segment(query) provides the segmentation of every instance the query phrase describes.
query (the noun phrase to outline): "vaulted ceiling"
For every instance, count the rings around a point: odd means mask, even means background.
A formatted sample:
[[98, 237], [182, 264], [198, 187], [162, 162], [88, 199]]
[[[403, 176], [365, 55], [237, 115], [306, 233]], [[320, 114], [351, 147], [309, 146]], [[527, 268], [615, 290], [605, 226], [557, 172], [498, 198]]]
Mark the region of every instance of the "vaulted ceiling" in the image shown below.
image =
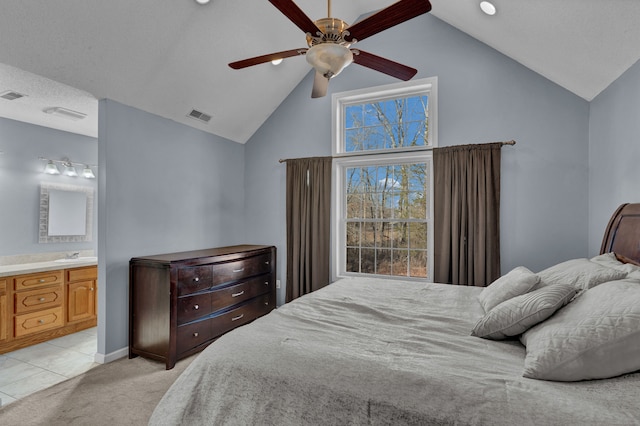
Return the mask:
[[[97, 99], [108, 98], [241, 143], [246, 142], [311, 69], [303, 58], [290, 58], [277, 66], [265, 64], [237, 71], [226, 66], [230, 62], [267, 53], [306, 46], [304, 34], [266, 0], [211, 0], [210, 4], [200, 5], [194, 0], [49, 0], [3, 2], [0, 15], [0, 94], [11, 89], [27, 96], [11, 101], [0, 98], [0, 116], [91, 136], [97, 136]], [[640, 58], [640, 0], [493, 0], [499, 12], [490, 18], [479, 10], [479, 0], [431, 0], [433, 7], [431, 14], [483, 42], [585, 99], [590, 101]], [[394, 0], [332, 0], [331, 15], [352, 23], [359, 17], [390, 5]], [[315, 0], [296, 0], [296, 4], [313, 20], [327, 16], [327, 2]], [[73, 121], [41, 112], [51, 106], [60, 106], [87, 114], [87, 119]], [[206, 124], [186, 116], [193, 108], [212, 116]]]

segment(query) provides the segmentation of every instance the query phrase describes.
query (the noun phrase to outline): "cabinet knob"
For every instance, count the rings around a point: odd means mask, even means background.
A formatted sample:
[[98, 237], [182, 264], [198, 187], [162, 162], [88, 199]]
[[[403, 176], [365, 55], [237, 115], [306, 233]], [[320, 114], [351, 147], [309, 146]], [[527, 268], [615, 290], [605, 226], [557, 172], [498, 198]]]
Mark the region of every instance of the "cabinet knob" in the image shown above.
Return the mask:
[[39, 325], [40, 324], [43, 324], [45, 322], [43, 321], [45, 320], [42, 319], [38, 320]]
[[268, 283], [270, 282], [266, 281], [263, 283], [268, 286], [270, 284]]
[[270, 261], [265, 261], [265, 264], [268, 265], [270, 264]]
[[195, 282], [199, 282], [200, 278], [199, 280], [199, 277], [196, 277], [192, 280]]
[[199, 333], [198, 332], [194, 332], [193, 335], [194, 337], [198, 337], [199, 335]]
[[264, 305], [267, 306], [269, 305], [269, 302], [265, 302]]
[[194, 305], [194, 309], [197, 310], [199, 309], [199, 305], [195, 304], [197, 305]]
[[94, 291], [94, 288], [90, 288], [90, 291]]
[[42, 298], [39, 298], [39, 302], [44, 302], [46, 299], [44, 297], [40, 297]]
[[40, 283], [44, 283], [45, 281], [45, 279], [40, 279], [38, 280]]

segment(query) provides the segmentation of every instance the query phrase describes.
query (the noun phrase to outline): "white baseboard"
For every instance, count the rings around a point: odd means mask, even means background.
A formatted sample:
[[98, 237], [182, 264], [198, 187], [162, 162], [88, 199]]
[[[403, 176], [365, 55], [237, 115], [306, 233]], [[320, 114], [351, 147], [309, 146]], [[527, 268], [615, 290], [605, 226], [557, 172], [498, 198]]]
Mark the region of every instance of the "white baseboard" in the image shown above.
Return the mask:
[[127, 357], [129, 352], [129, 347], [125, 347], [105, 355], [106, 354], [96, 353], [94, 357], [94, 360], [96, 363], [103, 364], [109, 363], [121, 358]]

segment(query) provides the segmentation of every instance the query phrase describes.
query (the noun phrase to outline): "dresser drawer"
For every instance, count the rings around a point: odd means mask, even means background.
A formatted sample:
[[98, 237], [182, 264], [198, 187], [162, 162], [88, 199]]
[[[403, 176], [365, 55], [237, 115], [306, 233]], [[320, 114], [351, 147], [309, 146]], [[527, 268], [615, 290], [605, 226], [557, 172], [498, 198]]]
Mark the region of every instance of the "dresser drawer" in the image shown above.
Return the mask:
[[178, 271], [178, 296], [180, 296], [195, 293], [210, 288], [212, 285], [212, 265], [205, 265], [207, 266], [185, 267], [181, 267]]
[[270, 280], [271, 276], [269, 273], [250, 280], [242, 282], [238, 284], [212, 291], [211, 307], [212, 312], [223, 308], [237, 304], [270, 291]]
[[208, 319], [187, 324], [177, 327], [176, 343], [177, 349], [177, 353], [181, 353], [191, 349], [211, 339], [211, 320]]
[[218, 336], [231, 330], [239, 326], [247, 323], [267, 313], [273, 309], [273, 302], [271, 299], [270, 295], [263, 295], [247, 303], [229, 311], [212, 319], [213, 335]]
[[245, 277], [249, 277], [270, 272], [272, 267], [271, 262], [271, 255], [267, 253], [263, 255], [255, 256], [232, 262], [224, 263], [213, 265], [213, 285], [221, 284], [241, 279]]
[[62, 284], [59, 285], [38, 289], [15, 293], [14, 313], [18, 314], [55, 307], [56, 306], [61, 306], [64, 300], [64, 293]]
[[15, 316], [15, 337], [18, 337], [38, 332], [55, 328], [62, 327], [64, 322], [62, 306], [61, 307]]
[[211, 293], [205, 293], [192, 296], [186, 296], [178, 298], [177, 317], [178, 325], [193, 321], [201, 317], [209, 315], [211, 312]]
[[36, 288], [63, 282], [63, 270], [57, 270], [53, 271], [50, 271], [19, 276], [15, 278], [15, 286], [14, 288], [16, 291]]

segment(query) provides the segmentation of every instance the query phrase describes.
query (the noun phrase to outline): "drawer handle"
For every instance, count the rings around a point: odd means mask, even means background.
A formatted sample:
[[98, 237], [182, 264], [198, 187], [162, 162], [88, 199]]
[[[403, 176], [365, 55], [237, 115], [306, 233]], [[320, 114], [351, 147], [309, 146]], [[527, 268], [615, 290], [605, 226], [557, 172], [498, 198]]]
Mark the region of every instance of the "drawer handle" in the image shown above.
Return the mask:
[[197, 310], [199, 309], [199, 305], [195, 304], [197, 305], [194, 305], [194, 309]]
[[241, 314], [237, 316], [232, 318], [232, 321], [236, 321], [242, 318], [243, 318], [243, 316], [245, 315]]
[[94, 288], [90, 288], [90, 291], [94, 291]]
[[236, 273], [243, 272], [245, 268], [243, 267], [239, 269], [234, 269], [233, 272]]
[[267, 302], [264, 303], [265, 306], [268, 306], [269, 304], [268, 300]]
[[42, 298], [39, 298], [39, 302], [44, 302], [46, 299], [44, 297], [40, 297]]
[[270, 261], [265, 261], [265, 264], [268, 265], [270, 264]]
[[270, 284], [268, 283], [270, 282], [266, 281], [263, 283], [268, 286]]
[[192, 280], [195, 282], [199, 282], [200, 280], [200, 278], [198, 277], [196, 277]]
[[241, 291], [237, 293], [233, 293], [232, 296], [233, 297], [235, 298], [236, 297], [240, 296], [244, 294], [244, 291]]
[[199, 333], [198, 332], [194, 332], [193, 335], [194, 337], [198, 337], [199, 335]]

